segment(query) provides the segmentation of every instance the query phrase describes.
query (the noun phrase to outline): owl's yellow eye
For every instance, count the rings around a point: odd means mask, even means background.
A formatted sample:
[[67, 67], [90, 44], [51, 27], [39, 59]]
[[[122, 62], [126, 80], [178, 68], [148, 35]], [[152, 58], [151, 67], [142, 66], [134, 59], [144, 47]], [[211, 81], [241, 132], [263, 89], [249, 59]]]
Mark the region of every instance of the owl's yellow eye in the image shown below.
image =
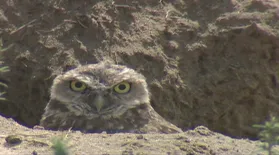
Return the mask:
[[129, 91], [131, 87], [130, 83], [126, 82], [122, 82], [114, 86], [114, 88], [113, 88], [115, 92], [119, 93], [120, 94], [126, 93], [129, 92]]
[[76, 81], [71, 81], [70, 84], [70, 88], [75, 91], [79, 91], [79, 92], [83, 91], [87, 88], [86, 84], [82, 83], [84, 82]]

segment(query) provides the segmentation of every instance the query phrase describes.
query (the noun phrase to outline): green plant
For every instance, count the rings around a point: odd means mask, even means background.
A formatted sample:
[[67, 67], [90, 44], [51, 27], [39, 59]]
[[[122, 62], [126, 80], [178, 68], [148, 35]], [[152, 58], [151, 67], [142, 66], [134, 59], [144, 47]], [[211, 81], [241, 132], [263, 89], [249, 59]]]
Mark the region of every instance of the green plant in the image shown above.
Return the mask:
[[52, 148], [54, 151], [54, 155], [69, 155], [68, 141], [67, 141], [65, 137], [55, 137], [52, 141]]
[[[7, 48], [3, 48], [3, 43], [1, 38], [0, 41], [0, 53], [1, 53], [7, 50], [13, 46], [13, 44], [9, 45]], [[3, 73], [4, 72], [8, 72], [9, 71], [9, 67], [7, 66], [1, 66], [0, 68], [0, 72]], [[6, 100], [3, 96], [6, 92], [0, 92], [0, 100]], [[0, 81], [0, 86], [4, 86], [3, 87], [7, 88], [7, 85], [5, 83], [1, 82]]]
[[262, 146], [261, 146], [264, 150], [268, 151], [268, 155], [272, 155], [273, 153], [278, 154], [278, 152], [276, 153], [272, 151], [272, 149], [274, 146], [279, 144], [279, 119], [273, 116], [272, 116], [270, 120], [265, 122], [265, 124], [261, 125], [254, 125], [254, 127], [261, 129], [260, 133], [259, 134], [260, 140], [264, 142]]
[[[1, 66], [3, 67], [0, 67], [0, 72], [5, 72], [9, 71], [9, 67], [5, 66]], [[0, 92], [0, 100], [6, 100], [3, 96], [6, 92]], [[1, 82], [0, 81], [0, 86], [2, 86], [6, 88], [8, 87], [5, 83]]]

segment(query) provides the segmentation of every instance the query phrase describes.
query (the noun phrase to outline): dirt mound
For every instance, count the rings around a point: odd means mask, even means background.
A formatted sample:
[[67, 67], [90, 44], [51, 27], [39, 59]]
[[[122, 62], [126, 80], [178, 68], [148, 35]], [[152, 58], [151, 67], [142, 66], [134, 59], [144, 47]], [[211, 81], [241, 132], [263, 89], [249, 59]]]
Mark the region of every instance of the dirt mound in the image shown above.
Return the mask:
[[32, 127], [38, 123], [44, 108], [49, 98], [49, 88], [55, 76], [78, 65], [83, 64], [95, 63], [104, 60], [108, 60], [134, 68], [146, 76], [152, 95], [152, 105], [158, 113], [171, 122], [186, 130], [203, 124], [210, 129], [236, 137], [246, 137], [255, 138], [258, 131], [251, 127], [254, 124], [263, 122], [272, 114], [278, 114], [279, 108], [278, 75], [279, 41], [278, 28], [279, 8], [278, 1], [266, 0], [252, 0], [208, 1], [192, 0], [186, 1], [178, 0], [120, 1], [91, 1], [87, 0], [79, 1], [53, 0], [48, 1], [38, 0], [21, 1], [20, 0], [0, 1], [0, 32], [4, 48], [13, 43], [13, 47], [3, 53], [3, 63], [10, 67], [11, 71], [1, 74], [1, 80], [9, 85], [6, 96], [9, 102], [0, 102], [0, 113], [13, 118], [26, 126]]
[[[250, 155], [255, 154], [260, 155], [264, 155], [264, 151], [262, 151], [260, 147], [261, 143], [257, 141], [250, 141], [246, 139], [234, 139], [211, 131], [206, 128], [201, 126], [183, 133], [175, 134], [129, 134], [125, 133], [119, 134], [108, 134], [104, 133], [98, 134], [86, 134], [86, 137], [83, 133], [70, 131], [62, 132], [57, 131], [57, 132], [42, 130], [32, 130], [19, 125], [11, 120], [8, 120], [0, 116], [0, 131], [5, 131], [0, 134], [0, 152], [7, 155], [30, 154], [37, 155], [46, 154], [51, 155], [53, 151], [54, 140], [60, 138], [64, 138], [66, 146], [68, 146], [68, 151], [70, 155], [79, 154], [87, 154], [120, 155], [118, 154], [127, 155], [153, 155], [157, 154], [178, 155], [197, 155], [201, 154], [208, 155]], [[273, 150], [278, 151], [279, 147], [274, 147]]]

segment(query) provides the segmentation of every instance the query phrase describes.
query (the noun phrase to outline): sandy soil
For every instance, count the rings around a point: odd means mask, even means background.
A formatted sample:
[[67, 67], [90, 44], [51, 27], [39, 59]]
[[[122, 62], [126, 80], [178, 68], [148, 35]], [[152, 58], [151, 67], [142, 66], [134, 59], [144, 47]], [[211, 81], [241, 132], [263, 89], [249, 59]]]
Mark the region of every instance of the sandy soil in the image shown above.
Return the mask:
[[6, 96], [9, 102], [0, 103], [0, 112], [5, 116], [14, 118], [22, 124], [31, 127], [38, 124], [45, 106], [49, 99], [49, 89], [55, 76], [65, 71], [80, 65], [107, 60], [130, 67], [140, 72], [146, 77], [152, 97], [151, 99], [152, 105], [157, 112], [169, 121], [183, 129], [186, 130], [202, 125], [214, 131], [235, 137], [248, 137], [253, 139], [257, 138], [258, 131], [251, 125], [265, 122], [270, 114], [278, 115], [279, 107], [278, 75], [279, 37], [278, 12], [279, 8], [278, 1], [270, 0], [239, 0], [215, 1], [183, 0], [115, 1], [92, 1], [88, 0], [78, 1], [56, 0], [47, 1], [41, 0], [31, 1], [9, 0], [0, 2], [0, 33], [3, 43], [3, 48], [14, 46], [2, 53], [3, 64], [9, 66], [12, 71], [0, 74], [0, 80], [9, 85]]
[[[256, 141], [252, 141], [245, 139], [235, 139], [213, 132], [202, 126], [196, 128], [183, 133], [175, 134], [129, 134], [125, 133], [117, 134], [108, 134], [104, 133], [98, 134], [84, 134], [80, 132], [67, 131], [63, 132], [56, 131], [58, 132], [35, 129], [29, 129], [18, 124], [12, 120], [0, 117], [0, 131], [2, 131], [0, 135], [0, 150], [1, 154], [12, 155], [19, 154], [38, 155], [53, 154], [52, 143], [55, 138], [66, 137], [67, 141], [67, 145], [69, 148], [69, 153], [72, 155], [85, 155], [89, 154], [108, 155], [115, 155], [119, 154], [126, 155], [165, 155], [197, 155], [201, 154], [208, 155], [261, 155], [265, 154], [259, 146], [260, 142]], [[17, 144], [11, 144], [5, 141], [9, 135], [13, 139], [20, 139], [21, 142]]]

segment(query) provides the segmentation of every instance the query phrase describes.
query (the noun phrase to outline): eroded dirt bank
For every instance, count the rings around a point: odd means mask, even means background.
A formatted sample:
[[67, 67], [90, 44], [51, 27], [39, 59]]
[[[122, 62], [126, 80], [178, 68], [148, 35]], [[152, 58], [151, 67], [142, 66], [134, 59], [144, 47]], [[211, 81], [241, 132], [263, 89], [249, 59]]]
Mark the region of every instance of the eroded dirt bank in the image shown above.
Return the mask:
[[9, 85], [6, 96], [8, 102], [0, 102], [0, 114], [13, 118], [25, 125], [32, 127], [38, 123], [44, 108], [49, 98], [49, 88], [54, 77], [64, 71], [81, 64], [95, 63], [104, 60], [108, 60], [134, 68], [146, 76], [152, 95], [152, 106], [165, 118], [185, 130], [202, 125], [212, 130], [234, 137], [248, 137], [253, 139], [257, 137], [257, 130], [252, 127], [253, 124], [262, 123], [272, 114], [278, 115], [279, 108], [278, 101], [278, 54], [279, 50], [278, 29], [279, 8], [278, 1], [268, 0], [243, 0], [209, 1], [190, 0], [184, 1], [177, 0], [121, 1], [91, 1], [87, 0], [79, 1], [55, 0], [46, 1], [40, 0], [33, 1], [3, 0], [0, 3], [0, 34], [3, 41], [3, 48], [13, 44], [13, 47], [3, 53], [3, 64], [10, 66], [11, 72], [1, 73], [1, 80]]

